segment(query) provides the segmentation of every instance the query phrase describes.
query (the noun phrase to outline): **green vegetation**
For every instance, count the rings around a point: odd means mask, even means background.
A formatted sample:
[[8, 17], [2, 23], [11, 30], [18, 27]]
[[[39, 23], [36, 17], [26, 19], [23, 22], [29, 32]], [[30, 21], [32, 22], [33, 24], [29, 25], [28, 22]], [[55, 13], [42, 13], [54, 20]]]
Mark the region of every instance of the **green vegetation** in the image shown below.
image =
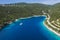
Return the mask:
[[60, 3], [56, 3], [58, 4], [52, 5], [52, 8], [51, 6], [50, 10], [51, 22], [53, 20], [57, 21], [56, 20], [60, 18]]
[[36, 3], [17, 3], [13, 4], [8, 4], [0, 5], [0, 24], [3, 25], [7, 22], [8, 24], [10, 21], [14, 21], [16, 19], [23, 17], [27, 17], [35, 15], [43, 15], [42, 11], [44, 11], [50, 15], [51, 17], [50, 21], [58, 19], [60, 16], [60, 4], [59, 3], [54, 5], [49, 5]]
[[33, 4], [22, 3], [19, 3], [15, 4], [10, 4], [0, 5], [0, 20], [1, 20], [0, 24], [11, 20], [12, 21], [18, 18], [31, 16], [36, 15], [43, 15], [42, 10], [47, 10], [49, 8], [48, 5], [40, 4], [37, 3]]

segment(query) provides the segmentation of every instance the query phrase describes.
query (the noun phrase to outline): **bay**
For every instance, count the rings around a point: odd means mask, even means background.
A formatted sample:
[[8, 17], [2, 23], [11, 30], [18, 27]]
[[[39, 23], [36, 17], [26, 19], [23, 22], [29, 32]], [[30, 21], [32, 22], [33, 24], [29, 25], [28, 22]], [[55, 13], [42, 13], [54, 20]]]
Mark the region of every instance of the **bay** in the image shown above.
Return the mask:
[[0, 40], [60, 40], [60, 37], [58, 36], [54, 33], [48, 29], [46, 27], [44, 24], [46, 17], [44, 16], [36, 16], [38, 17], [34, 17], [22, 19], [18, 19], [18, 21], [14, 21], [14, 22], [8, 25], [3, 29], [0, 31]]

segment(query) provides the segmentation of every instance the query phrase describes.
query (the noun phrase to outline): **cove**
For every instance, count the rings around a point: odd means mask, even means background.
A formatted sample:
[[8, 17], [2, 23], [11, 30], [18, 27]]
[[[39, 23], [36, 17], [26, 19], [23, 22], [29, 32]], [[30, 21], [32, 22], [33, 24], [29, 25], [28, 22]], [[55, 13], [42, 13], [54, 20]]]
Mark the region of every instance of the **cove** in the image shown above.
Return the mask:
[[0, 40], [60, 40], [60, 37], [58, 36], [48, 29], [47, 29], [43, 23], [45, 21], [46, 17], [44, 16], [39, 16], [37, 17], [33, 17], [24, 19], [20, 19], [17, 21], [15, 21], [9, 25], [5, 26], [7, 27], [3, 29], [0, 31]]

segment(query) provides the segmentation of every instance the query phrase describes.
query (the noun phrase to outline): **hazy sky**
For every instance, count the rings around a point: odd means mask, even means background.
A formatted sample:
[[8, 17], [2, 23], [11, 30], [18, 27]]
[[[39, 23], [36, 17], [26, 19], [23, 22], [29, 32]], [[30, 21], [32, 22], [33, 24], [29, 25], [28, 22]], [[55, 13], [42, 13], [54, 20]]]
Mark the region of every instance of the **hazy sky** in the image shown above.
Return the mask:
[[22, 2], [33, 3], [39, 3], [48, 4], [52, 4], [59, 3], [60, 1], [60, 0], [0, 0], [0, 4], [6, 4], [11, 3]]

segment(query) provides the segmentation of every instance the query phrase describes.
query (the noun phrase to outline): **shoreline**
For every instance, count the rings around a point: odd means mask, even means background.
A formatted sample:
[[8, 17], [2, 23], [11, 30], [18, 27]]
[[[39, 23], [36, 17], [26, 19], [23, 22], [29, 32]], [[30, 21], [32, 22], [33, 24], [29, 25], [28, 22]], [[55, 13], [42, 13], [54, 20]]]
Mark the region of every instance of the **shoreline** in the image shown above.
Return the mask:
[[[34, 17], [45, 16], [47, 15], [32, 15], [34, 16], [24, 17], [23, 17], [16, 19], [13, 21], [8, 22], [7, 25], [10, 25], [15, 22], [19, 20], [20, 19], [25, 19]], [[1, 27], [4, 27], [4, 23], [3, 26], [0, 26]]]
[[46, 18], [46, 15], [34, 15], [32, 16], [26, 17], [22, 17], [14, 20], [17, 21], [20, 19], [25, 19], [34, 17], [45, 16]]
[[[34, 16], [25, 17], [19, 18], [14, 20], [14, 21], [18, 21], [20, 19], [25, 19], [34, 17], [45, 16], [47, 20], [48, 20], [46, 15], [32, 15]], [[43, 22], [43, 23], [47, 29], [54, 33], [55, 34], [59, 36], [60, 36], [60, 34], [59, 34], [51, 28], [47, 26], [49, 25], [45, 24], [45, 22]], [[12, 24], [14, 22], [11, 22], [8, 24]]]
[[18, 19], [25, 19], [34, 17], [45, 16], [46, 18], [46, 15], [32, 15], [34, 16], [24, 17]]
[[[52, 28], [49, 27], [49, 28], [47, 24], [45, 24], [45, 22], [43, 22], [46, 28], [58, 36], [60, 36], [60, 34], [55, 31]], [[34, 15], [29, 17], [23, 17], [18, 19], [27, 19], [27, 18], [32, 18], [33, 17], [45, 16], [48, 21], [50, 17], [47, 19], [47, 16], [46, 15]], [[49, 16], [49, 15], [48, 15]]]
[[43, 22], [43, 23], [48, 30], [49, 30], [58, 36], [60, 36], [60, 34], [59, 34], [51, 28], [47, 26], [49, 25], [45, 24], [45, 22]]
[[[46, 24], [45, 21], [43, 23], [48, 30], [49, 30], [58, 36], [60, 36], [60, 34], [55, 31]], [[47, 21], [49, 25], [50, 23], [50, 26], [55, 27], [53, 28], [57, 28], [54, 26], [49, 22], [50, 16], [48, 14], [48, 19], [46, 16], [46, 23]]]

